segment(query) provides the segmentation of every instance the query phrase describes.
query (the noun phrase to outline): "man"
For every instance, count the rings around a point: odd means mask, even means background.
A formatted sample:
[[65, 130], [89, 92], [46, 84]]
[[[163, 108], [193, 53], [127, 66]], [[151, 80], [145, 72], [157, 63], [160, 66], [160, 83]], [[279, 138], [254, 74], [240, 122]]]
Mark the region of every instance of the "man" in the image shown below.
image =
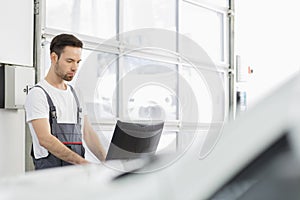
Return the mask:
[[76, 93], [72, 87], [65, 82], [71, 81], [75, 75], [81, 60], [82, 42], [74, 36], [69, 34], [60, 34], [53, 38], [50, 45], [50, 53], [51, 65], [46, 77], [31, 89], [26, 99], [25, 107], [27, 120], [31, 132], [33, 144], [32, 155], [35, 167], [35, 169], [42, 169], [62, 166], [74, 164], [85, 164], [89, 162], [84, 159], [84, 148], [82, 144], [82, 135], [85, 142], [94, 155], [100, 160], [105, 160], [105, 154], [102, 146], [95, 132], [92, 128], [88, 120], [85, 109], [82, 110], [83, 102], [79, 101]]

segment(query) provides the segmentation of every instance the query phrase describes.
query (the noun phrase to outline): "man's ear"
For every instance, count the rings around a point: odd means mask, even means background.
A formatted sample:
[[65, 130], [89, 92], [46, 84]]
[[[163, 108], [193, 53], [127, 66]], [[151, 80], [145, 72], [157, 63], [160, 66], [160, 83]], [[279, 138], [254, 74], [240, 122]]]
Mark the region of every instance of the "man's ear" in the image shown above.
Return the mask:
[[57, 63], [58, 59], [58, 55], [54, 52], [53, 51], [50, 55], [51, 63]]

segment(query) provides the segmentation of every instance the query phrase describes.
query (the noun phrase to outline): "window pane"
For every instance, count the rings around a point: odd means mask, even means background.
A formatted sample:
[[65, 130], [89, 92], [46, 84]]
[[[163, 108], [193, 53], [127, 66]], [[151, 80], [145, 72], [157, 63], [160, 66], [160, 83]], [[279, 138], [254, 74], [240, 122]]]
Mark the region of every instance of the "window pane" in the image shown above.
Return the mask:
[[121, 116], [127, 118], [134, 120], [148, 120], [150, 119], [157, 120], [161, 119], [166, 120], [176, 120], [177, 96], [177, 76], [176, 65], [170, 64], [139, 58], [128, 56], [122, 57], [120, 67], [123, 71], [120, 81], [120, 86], [122, 97], [120, 97], [122, 104], [119, 108], [123, 108]]
[[[205, 3], [204, 2], [208, 4], [208, 5], [212, 5], [219, 6], [227, 8], [229, 5], [229, 1], [227, 0], [191, 0], [193, 1], [201, 3]], [[186, 0], [188, 1], [190, 0]]]
[[[210, 123], [212, 116], [212, 105], [211, 98], [209, 93], [209, 89], [207, 85], [203, 76], [193, 67], [189, 66], [190, 67], [184, 66], [181, 69], [181, 75], [191, 88], [197, 103], [198, 108], [198, 112], [196, 109], [195, 112], [199, 114], [199, 122], [204, 123]], [[193, 119], [190, 119], [190, 122], [193, 122]], [[181, 89], [179, 91], [181, 94]]]
[[[209, 123], [219, 121], [223, 121], [225, 112], [225, 97], [223, 91], [215, 91], [213, 86], [208, 84], [207, 80], [215, 80], [216, 78], [221, 82], [219, 83], [224, 83], [224, 77], [223, 73], [219, 72], [204, 70], [206, 71], [200, 71], [191, 66], [183, 66], [181, 69], [180, 74], [187, 82], [191, 86], [197, 102], [198, 110], [199, 111], [195, 110], [195, 113], [198, 113], [198, 119], [200, 123]], [[183, 92], [179, 88], [179, 93]], [[212, 97], [212, 92], [216, 93]], [[193, 122], [193, 119], [189, 119]], [[216, 88], [219, 89], [221, 88]]]
[[115, 62], [109, 63], [109, 61], [116, 59], [116, 55], [97, 51], [93, 51], [85, 50], [90, 52], [86, 58], [83, 58], [81, 69], [79, 73], [76, 81], [76, 85], [80, 90], [84, 97], [89, 117], [92, 122], [103, 122], [103, 120], [111, 119], [115, 119], [116, 115], [116, 100], [114, 95], [116, 91], [116, 66], [117, 66]]
[[224, 61], [224, 53], [223, 36], [224, 32], [223, 27], [223, 14], [210, 10], [204, 8], [187, 2], [183, 2], [182, 4], [181, 10], [179, 30], [180, 33], [189, 37], [196, 42], [206, 51], [210, 58], [217, 62]]
[[106, 39], [115, 36], [116, 32], [116, 0], [46, 0], [46, 27], [51, 28], [78, 33], [101, 38]]
[[124, 16], [123, 20], [124, 26], [124, 32], [144, 28], [161, 28], [176, 31], [176, 1], [172, 0], [163, 0], [165, 1], [157, 0], [149, 0], [145, 1], [137, 0], [124, 0]]

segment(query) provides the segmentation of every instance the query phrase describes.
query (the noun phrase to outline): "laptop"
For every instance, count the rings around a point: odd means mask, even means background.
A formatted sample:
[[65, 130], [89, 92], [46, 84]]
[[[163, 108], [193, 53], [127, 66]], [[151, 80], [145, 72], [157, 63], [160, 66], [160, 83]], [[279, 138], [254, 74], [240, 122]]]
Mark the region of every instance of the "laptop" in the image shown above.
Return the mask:
[[115, 126], [114, 132], [111, 141], [106, 158], [106, 160], [124, 160], [135, 159], [152, 156], [155, 154], [163, 130], [164, 122], [162, 121], [150, 121], [128, 122], [118, 120]]

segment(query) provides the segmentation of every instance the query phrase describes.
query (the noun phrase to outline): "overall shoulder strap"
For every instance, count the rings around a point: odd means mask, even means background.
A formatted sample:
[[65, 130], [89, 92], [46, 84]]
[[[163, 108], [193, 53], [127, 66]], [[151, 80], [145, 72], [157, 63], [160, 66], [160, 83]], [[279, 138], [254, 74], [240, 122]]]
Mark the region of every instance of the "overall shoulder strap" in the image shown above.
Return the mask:
[[[43, 87], [39, 85], [35, 85], [34, 87], [37, 87], [42, 89], [46, 95], [48, 104], [49, 106], [49, 118], [50, 122], [52, 122], [52, 120], [56, 120], [57, 118], [56, 109], [51, 98], [44, 88]], [[53, 123], [49, 123], [51, 124]]]
[[77, 123], [80, 123], [80, 113], [82, 112], [82, 108], [80, 107], [80, 103], [78, 98], [74, 89], [71, 85], [68, 84], [68, 85], [70, 88], [72, 92], [76, 102], [77, 106]]

